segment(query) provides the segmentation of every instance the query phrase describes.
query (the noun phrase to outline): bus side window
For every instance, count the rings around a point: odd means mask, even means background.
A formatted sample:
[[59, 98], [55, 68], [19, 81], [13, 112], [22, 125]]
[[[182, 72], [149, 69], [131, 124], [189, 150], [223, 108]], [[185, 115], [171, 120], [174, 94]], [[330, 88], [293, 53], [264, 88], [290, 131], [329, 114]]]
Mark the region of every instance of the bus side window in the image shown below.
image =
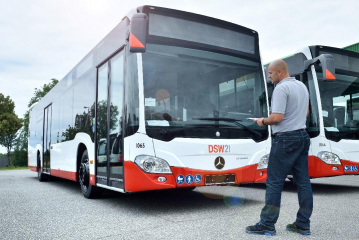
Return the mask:
[[107, 153], [107, 152], [106, 149], [107, 151], [106, 144], [107, 146], [106, 142], [108, 142], [104, 139], [102, 139], [99, 141], [98, 154], [99, 155], [106, 155]]

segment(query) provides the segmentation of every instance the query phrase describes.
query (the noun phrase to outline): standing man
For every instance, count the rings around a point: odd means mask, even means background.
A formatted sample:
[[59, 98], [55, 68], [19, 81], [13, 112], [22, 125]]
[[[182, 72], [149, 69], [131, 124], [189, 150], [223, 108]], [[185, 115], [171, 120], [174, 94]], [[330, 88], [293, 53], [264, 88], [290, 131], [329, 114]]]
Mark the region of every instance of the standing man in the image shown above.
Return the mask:
[[311, 185], [308, 173], [308, 154], [310, 143], [310, 139], [305, 130], [306, 126], [306, 118], [308, 114], [309, 106], [309, 94], [305, 85], [289, 75], [286, 63], [282, 60], [276, 60], [270, 64], [268, 68], [269, 76], [273, 83], [277, 85], [273, 92], [272, 99], [272, 110], [269, 118], [260, 118], [255, 120], [259, 126], [267, 125], [271, 125], [273, 134], [272, 145], [268, 162], [266, 186], [265, 205], [261, 212], [260, 220], [256, 225], [247, 227], [246, 232], [251, 234], [272, 235], [276, 235], [275, 224], [279, 216], [282, 189], [287, 175], [292, 171], [294, 180], [298, 190], [299, 208], [295, 222], [291, 224], [287, 225], [287, 230], [305, 235], [310, 235], [310, 217], [312, 213], [313, 205], [313, 198]]

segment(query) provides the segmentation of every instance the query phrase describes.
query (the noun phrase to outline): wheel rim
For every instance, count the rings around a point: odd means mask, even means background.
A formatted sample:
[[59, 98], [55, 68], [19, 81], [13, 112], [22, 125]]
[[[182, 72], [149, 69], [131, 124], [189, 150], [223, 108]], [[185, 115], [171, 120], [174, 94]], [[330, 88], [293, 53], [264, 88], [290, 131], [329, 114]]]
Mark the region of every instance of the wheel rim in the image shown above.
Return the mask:
[[84, 158], [82, 162], [79, 169], [79, 180], [82, 187], [83, 187], [84, 191], [86, 191], [89, 185], [89, 173], [88, 158]]

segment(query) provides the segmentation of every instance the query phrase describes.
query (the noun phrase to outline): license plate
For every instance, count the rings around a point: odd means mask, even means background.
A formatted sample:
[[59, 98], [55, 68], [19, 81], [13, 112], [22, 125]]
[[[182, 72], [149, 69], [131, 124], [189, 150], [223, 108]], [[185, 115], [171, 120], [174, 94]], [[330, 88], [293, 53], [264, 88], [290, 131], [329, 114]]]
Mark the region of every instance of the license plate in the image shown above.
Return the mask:
[[205, 184], [208, 185], [224, 184], [235, 183], [235, 174], [226, 174], [222, 175], [206, 175], [205, 178]]

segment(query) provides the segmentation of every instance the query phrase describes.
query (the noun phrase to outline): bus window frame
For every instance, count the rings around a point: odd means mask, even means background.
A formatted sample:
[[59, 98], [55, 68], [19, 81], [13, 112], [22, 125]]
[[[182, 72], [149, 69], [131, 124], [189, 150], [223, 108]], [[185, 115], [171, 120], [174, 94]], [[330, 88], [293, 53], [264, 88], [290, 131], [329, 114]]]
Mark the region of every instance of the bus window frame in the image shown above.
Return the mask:
[[[122, 125], [122, 144], [121, 148], [124, 149], [124, 132], [126, 124], [126, 115], [125, 94], [126, 76], [127, 56], [129, 53], [129, 48], [124, 44], [117, 50], [106, 58], [99, 64], [96, 67], [96, 85], [95, 90], [96, 88], [95, 109], [95, 118], [94, 149], [94, 155], [96, 160], [94, 162], [95, 185], [99, 184], [98, 183], [97, 178], [98, 174], [97, 170], [98, 146], [99, 148], [98, 139], [98, 126], [97, 128], [98, 120], [98, 90], [99, 70], [103, 65], [107, 64], [108, 69], [107, 76], [107, 105], [110, 101], [110, 96], [111, 98], [109, 86], [111, 82], [110, 76], [111, 72], [111, 60], [120, 53], [123, 52], [123, 83], [122, 96], [123, 94], [122, 109], [123, 118]], [[106, 186], [110, 187], [109, 181], [110, 180], [108, 172], [110, 169], [109, 155], [112, 148], [111, 144], [106, 144], [106, 151], [107, 165], [106, 169], [107, 173], [107, 182]], [[125, 168], [123, 164], [123, 186], [122, 190], [125, 191]], [[110, 135], [111, 134], [107, 133], [106, 140], [107, 143], [110, 143]], [[107, 108], [107, 116], [111, 116], [110, 115], [110, 108]], [[110, 119], [107, 117], [107, 125], [109, 126]], [[131, 54], [136, 54], [135, 52]]]
[[[259, 51], [259, 40], [258, 33], [255, 31], [232, 23], [217, 19], [201, 15], [196, 15], [195, 19], [192, 13], [183, 12], [179, 13], [175, 11], [171, 11], [167, 9], [160, 8], [152, 9], [146, 6], [145, 7], [142, 12], [148, 15], [147, 28], [146, 43], [153, 43], [167, 45], [172, 46], [170, 45], [181, 47], [192, 48], [201, 50], [208, 51], [239, 57], [245, 58], [249, 60], [258, 59], [261, 61]], [[182, 40], [151, 35], [149, 33], [149, 22], [152, 20], [149, 16], [150, 13], [160, 15], [191, 21], [214, 26], [243, 34], [254, 37], [254, 41], [253, 43], [255, 52], [252, 54], [231, 49], [223, 48], [196, 42]]]

